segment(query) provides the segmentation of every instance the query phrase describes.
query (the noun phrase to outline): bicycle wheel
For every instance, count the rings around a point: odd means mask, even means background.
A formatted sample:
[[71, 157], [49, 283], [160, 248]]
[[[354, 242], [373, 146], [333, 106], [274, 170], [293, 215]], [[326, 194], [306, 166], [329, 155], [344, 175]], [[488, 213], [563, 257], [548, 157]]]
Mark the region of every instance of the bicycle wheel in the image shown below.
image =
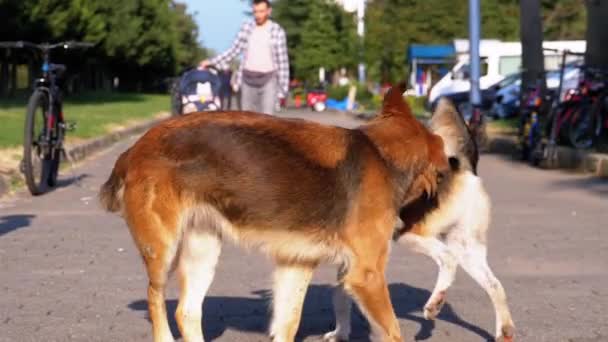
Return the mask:
[[26, 116], [24, 135], [23, 170], [27, 186], [32, 195], [39, 195], [45, 192], [48, 186], [48, 179], [51, 168], [52, 159], [50, 155], [48, 147], [45, 141], [46, 125], [49, 106], [49, 99], [45, 92], [35, 91], [29, 99]]
[[53, 187], [55, 187], [57, 183], [59, 167], [61, 159], [61, 154], [59, 149], [54, 149], [50, 156], [50, 167], [48, 176], [47, 181], [48, 186]]
[[570, 121], [567, 127], [569, 141], [572, 146], [579, 149], [587, 149], [593, 146], [595, 134], [595, 117], [592, 106], [588, 103], [584, 103], [575, 108]]

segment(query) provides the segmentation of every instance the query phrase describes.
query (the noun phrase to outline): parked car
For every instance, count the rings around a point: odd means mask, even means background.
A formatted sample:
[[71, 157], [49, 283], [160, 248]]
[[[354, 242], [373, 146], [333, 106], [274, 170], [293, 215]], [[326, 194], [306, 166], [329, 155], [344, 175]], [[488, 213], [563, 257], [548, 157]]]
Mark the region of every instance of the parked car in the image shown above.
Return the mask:
[[[520, 106], [521, 77], [521, 73], [519, 72], [507, 76], [500, 82], [494, 86], [495, 92], [494, 100], [490, 110], [489, 115], [495, 118], [500, 119], [511, 117], [517, 114]], [[580, 73], [580, 62], [567, 64], [564, 70], [564, 75], [561, 98], [563, 98], [564, 94], [570, 89], [576, 88], [578, 84]], [[546, 73], [547, 89], [551, 92], [556, 92], [559, 86], [560, 78], [560, 70], [553, 70]]]
[[[480, 63], [480, 73], [479, 86], [482, 92], [482, 105], [491, 104], [486, 102], [489, 97], [483, 94], [508, 75], [517, 71], [521, 66], [521, 59], [522, 47], [520, 42], [504, 42], [496, 40], [482, 40], [479, 45]], [[454, 43], [457, 61], [450, 71], [443, 76], [431, 89], [428, 98], [428, 102], [432, 107], [440, 97], [456, 98], [458, 94], [468, 94], [470, 87], [469, 41], [457, 39]], [[587, 43], [583, 40], [575, 40], [573, 41], [543, 41], [543, 48], [548, 48], [544, 52], [544, 61], [547, 68], [557, 67], [561, 58], [561, 50], [566, 49], [575, 52], [585, 52]], [[493, 91], [489, 91], [487, 95], [491, 95]]]
[[507, 76], [495, 86], [496, 91], [493, 103], [488, 115], [498, 119], [504, 119], [515, 115], [519, 109], [520, 103], [521, 73], [515, 73]]

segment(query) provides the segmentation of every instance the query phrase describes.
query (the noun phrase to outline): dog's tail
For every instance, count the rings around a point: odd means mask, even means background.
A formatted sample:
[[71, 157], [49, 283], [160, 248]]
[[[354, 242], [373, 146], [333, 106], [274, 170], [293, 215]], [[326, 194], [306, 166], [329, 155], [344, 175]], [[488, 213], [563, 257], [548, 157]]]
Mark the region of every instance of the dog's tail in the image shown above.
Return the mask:
[[128, 164], [128, 159], [129, 149], [119, 156], [108, 180], [101, 186], [99, 194], [99, 201], [104, 209], [110, 212], [116, 212], [121, 210], [122, 205], [122, 196], [124, 184], [124, 180], [126, 175]]
[[469, 170], [475, 174], [477, 173], [477, 165], [479, 158], [479, 154], [476, 142], [472, 135], [463, 118], [456, 109], [452, 102], [446, 98], [441, 98], [430, 121], [430, 127], [432, 131], [443, 139], [446, 153], [449, 159], [452, 169], [465, 169]]

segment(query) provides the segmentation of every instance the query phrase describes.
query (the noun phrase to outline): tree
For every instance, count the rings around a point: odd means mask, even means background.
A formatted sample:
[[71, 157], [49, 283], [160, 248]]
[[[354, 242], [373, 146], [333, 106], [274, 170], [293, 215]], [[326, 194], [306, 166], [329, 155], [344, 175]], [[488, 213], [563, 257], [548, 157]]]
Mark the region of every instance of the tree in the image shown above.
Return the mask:
[[185, 4], [179, 3], [173, 3], [173, 18], [177, 36], [176, 42], [176, 55], [177, 65], [179, 70], [195, 65], [200, 61], [208, 56], [208, 51], [198, 44], [198, 35], [199, 37], [198, 27], [192, 16], [186, 12], [187, 8]]
[[339, 51], [340, 47], [338, 34], [335, 28], [331, 13], [325, 8], [314, 6], [311, 10], [309, 17], [304, 23], [302, 32], [300, 45], [296, 47], [296, 51], [294, 62], [297, 66], [296, 73], [297, 78], [310, 80], [315, 79], [316, 72], [318, 68], [323, 67], [328, 70], [334, 69], [339, 66]]
[[[537, 82], [542, 81], [541, 86], [541, 94], [543, 94], [546, 87], [544, 73], [544, 55], [542, 46], [543, 38], [542, 24], [540, 10], [540, 0], [527, 0], [520, 2], [520, 12], [522, 52], [522, 64], [523, 70], [520, 95], [523, 97], [527, 92], [525, 91], [528, 87], [536, 85]], [[521, 101], [522, 105], [524, 101]]]
[[584, 39], [586, 27], [586, 12], [582, 0], [542, 0], [541, 4], [542, 6], [543, 26], [545, 39], [550, 40]]
[[311, 80], [316, 78], [318, 67], [324, 67], [329, 71], [344, 67], [350, 70], [355, 70], [357, 61], [358, 41], [354, 16], [346, 12], [332, 1], [322, 0], [276, 0], [273, 4], [273, 18], [286, 30], [288, 50], [292, 69], [292, 74], [299, 78]]
[[590, 0], [586, 0], [588, 20], [586, 38], [587, 36], [587, 51], [585, 59], [585, 63], [590, 66], [598, 68], [608, 69], [608, 47], [606, 43], [608, 40], [608, 32], [605, 28], [606, 26], [605, 21], [608, 16], [608, 2], [604, 1]]
[[273, 3], [273, 19], [277, 21], [282, 26], [286, 33], [288, 52], [290, 60], [294, 62], [296, 48], [300, 45], [303, 28], [303, 24], [309, 17], [311, 9], [319, 2], [315, 0], [278, 0]]
[[[101, 85], [109, 86], [111, 79], [116, 76], [121, 78], [121, 86], [131, 89], [140, 89], [158, 87], [165, 77], [174, 75], [177, 71], [196, 63], [205, 56], [206, 52], [198, 43], [198, 29], [191, 15], [187, 13], [185, 5], [169, 0], [127, 0], [117, 1], [77, 0], [0, 0], [0, 40], [27, 40], [37, 42], [70, 40], [85, 41], [95, 43], [95, 48], [88, 53], [86, 58], [74, 53], [65, 54], [58, 50], [53, 53], [54, 61], [67, 63], [72, 71], [80, 69], [85, 71], [81, 78], [81, 82], [97, 87]], [[40, 63], [39, 59], [31, 52], [13, 49], [0, 51], [0, 77], [0, 92], [5, 94], [14, 65], [26, 63]]]

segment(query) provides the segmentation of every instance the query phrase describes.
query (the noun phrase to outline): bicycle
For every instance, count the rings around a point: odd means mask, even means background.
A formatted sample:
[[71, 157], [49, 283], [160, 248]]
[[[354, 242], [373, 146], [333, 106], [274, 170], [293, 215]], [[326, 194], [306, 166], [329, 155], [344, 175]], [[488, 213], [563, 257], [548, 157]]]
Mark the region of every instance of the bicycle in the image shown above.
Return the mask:
[[573, 113], [568, 128], [568, 137], [571, 145], [576, 148], [581, 149], [587, 149], [593, 147], [601, 136], [604, 130], [608, 125], [608, 116], [605, 111], [608, 110], [608, 87], [605, 82], [608, 72], [603, 70], [591, 68], [587, 68], [585, 80], [581, 91], [583, 98]]
[[36, 79], [33, 85], [34, 89], [28, 101], [24, 131], [23, 158], [20, 168], [25, 177], [27, 187], [32, 195], [41, 195], [51, 187], [56, 187], [61, 156], [66, 155], [63, 145], [64, 136], [66, 131], [75, 129], [75, 123], [67, 123], [64, 119], [64, 114], [62, 110], [62, 92], [56, 81], [62, 78], [68, 68], [62, 64], [54, 64], [50, 62], [50, 51], [57, 48], [84, 48], [91, 47], [95, 44], [69, 41], [52, 44], [48, 43], [37, 44], [23, 41], [15, 42], [0, 42], [0, 47], [7, 48], [25, 48], [38, 50], [42, 52], [43, 59], [42, 64], [42, 77]]
[[538, 166], [543, 158], [543, 151], [544, 147], [543, 136], [543, 130], [546, 120], [547, 104], [552, 102], [553, 94], [548, 89], [544, 99], [541, 95], [542, 88], [545, 81], [544, 77], [537, 80], [535, 85], [528, 88], [523, 97], [522, 109], [520, 113], [519, 134], [519, 140], [521, 155], [521, 159], [527, 161], [534, 166]]
[[[567, 140], [564, 132], [568, 131], [568, 127], [574, 112], [579, 106], [583, 99], [584, 88], [588, 86], [585, 80], [581, 81], [577, 89], [570, 89], [566, 92], [562, 102], [562, 92], [564, 88], [564, 80], [567, 67], [567, 57], [572, 56], [582, 58], [586, 54], [574, 52], [567, 50], [563, 50], [562, 55], [559, 72], [560, 76], [558, 88], [552, 103], [548, 123], [546, 129], [546, 133], [548, 140], [543, 149], [543, 158], [549, 167], [556, 162], [557, 154], [557, 148], [558, 143]], [[582, 70], [584, 68], [578, 67]]]

